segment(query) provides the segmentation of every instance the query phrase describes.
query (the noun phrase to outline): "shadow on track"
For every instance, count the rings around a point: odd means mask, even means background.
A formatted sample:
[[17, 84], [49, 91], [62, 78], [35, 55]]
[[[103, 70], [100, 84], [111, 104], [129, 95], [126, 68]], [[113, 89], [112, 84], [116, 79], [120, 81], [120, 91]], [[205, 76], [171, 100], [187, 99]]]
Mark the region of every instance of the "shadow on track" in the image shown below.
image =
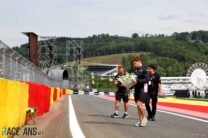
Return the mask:
[[133, 118], [129, 117], [128, 119], [123, 119], [122, 117], [114, 118], [113, 118], [109, 115], [88, 115], [86, 116], [99, 117], [103, 117], [112, 119], [116, 119], [129, 120], [139, 120], [137, 118]]
[[112, 125], [125, 126], [132, 126], [134, 125], [126, 124], [119, 123], [113, 122], [108, 122], [94, 121], [86, 121], [83, 123], [89, 124], [93, 124], [104, 125], [102, 124]]

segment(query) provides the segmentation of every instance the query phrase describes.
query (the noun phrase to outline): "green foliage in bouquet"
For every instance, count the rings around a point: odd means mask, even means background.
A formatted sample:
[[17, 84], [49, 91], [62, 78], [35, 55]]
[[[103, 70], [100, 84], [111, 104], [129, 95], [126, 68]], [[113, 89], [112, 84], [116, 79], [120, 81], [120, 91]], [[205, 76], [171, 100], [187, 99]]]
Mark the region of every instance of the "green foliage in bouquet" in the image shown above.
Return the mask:
[[119, 76], [118, 81], [120, 81], [122, 84], [123, 85], [127, 88], [128, 91], [134, 84], [132, 82], [134, 79], [135, 81], [137, 76], [135, 74], [126, 72], [126, 74], [121, 76]]
[[33, 125], [37, 124], [36, 123], [34, 119], [35, 117], [36, 111], [37, 113], [37, 108], [35, 107], [31, 107], [33, 108], [28, 108], [26, 111], [26, 116], [31, 119], [32, 119]]

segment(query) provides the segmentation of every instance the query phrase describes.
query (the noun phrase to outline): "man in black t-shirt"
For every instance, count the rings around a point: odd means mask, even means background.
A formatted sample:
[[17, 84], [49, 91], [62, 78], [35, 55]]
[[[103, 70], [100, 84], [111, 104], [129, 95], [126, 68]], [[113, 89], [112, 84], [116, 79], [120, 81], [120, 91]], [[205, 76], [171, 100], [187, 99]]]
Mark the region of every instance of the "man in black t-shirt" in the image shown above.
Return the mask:
[[123, 67], [122, 66], [118, 66], [118, 74], [115, 76], [114, 80], [114, 84], [118, 89], [115, 96], [115, 110], [114, 114], [111, 115], [112, 119], [113, 118], [119, 117], [118, 111], [119, 113], [119, 108], [121, 100], [122, 99], [124, 103], [124, 105], [125, 113], [124, 113], [122, 118], [128, 118], [128, 106], [129, 96], [127, 92], [126, 87], [122, 85], [120, 81], [118, 81], [118, 78], [126, 73], [125, 72], [125, 71]]
[[[149, 77], [148, 88], [148, 98], [145, 104], [147, 112], [148, 112], [148, 116], [147, 119], [150, 120], [155, 121], [156, 110], [157, 108], [158, 94], [158, 92], [160, 97], [162, 95], [161, 86], [161, 82], [160, 75], [156, 72], [156, 68], [155, 65], [152, 64], [148, 66]], [[150, 104], [150, 99], [152, 99], [152, 110], [150, 107], [149, 102]]]
[[145, 113], [143, 108], [143, 104], [144, 102], [145, 104], [148, 93], [147, 87], [148, 79], [148, 73], [142, 64], [140, 57], [135, 57], [132, 62], [133, 63], [134, 69], [132, 72], [133, 73], [137, 76], [137, 78], [136, 80], [132, 80], [132, 84], [133, 82], [135, 85], [134, 89], [135, 87], [134, 99], [137, 106], [137, 109], [139, 117], [139, 121], [135, 123], [135, 126], [145, 127], [146, 126], [148, 121], [145, 115]]

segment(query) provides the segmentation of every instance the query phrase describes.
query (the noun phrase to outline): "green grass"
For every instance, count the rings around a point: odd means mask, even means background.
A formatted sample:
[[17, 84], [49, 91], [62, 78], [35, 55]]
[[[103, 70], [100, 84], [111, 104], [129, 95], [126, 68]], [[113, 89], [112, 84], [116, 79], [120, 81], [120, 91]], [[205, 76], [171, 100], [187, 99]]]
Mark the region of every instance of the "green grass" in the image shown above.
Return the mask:
[[96, 63], [101, 64], [119, 64], [119, 66], [122, 62], [122, 57], [128, 57], [129, 55], [136, 56], [140, 56], [142, 54], [149, 54], [146, 52], [142, 53], [131, 53], [117, 54], [102, 56], [95, 57], [85, 58], [82, 60], [82, 64], [85, 65], [89, 65], [98, 64]]

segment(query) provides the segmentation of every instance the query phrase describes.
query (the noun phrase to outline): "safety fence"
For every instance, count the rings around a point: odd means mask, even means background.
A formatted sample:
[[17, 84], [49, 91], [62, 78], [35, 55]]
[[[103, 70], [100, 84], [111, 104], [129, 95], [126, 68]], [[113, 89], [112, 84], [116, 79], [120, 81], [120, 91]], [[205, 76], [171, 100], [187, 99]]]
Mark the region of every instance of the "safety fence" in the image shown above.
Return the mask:
[[66, 94], [70, 94], [72, 92], [68, 89], [63, 89], [56, 87], [50, 87], [46, 85], [32, 82], [24, 82], [0, 78], [0, 133], [1, 131], [0, 138], [5, 138], [9, 137], [7, 134], [7, 128], [15, 128], [24, 126], [28, 120], [27, 119], [27, 114], [26, 112], [29, 108], [36, 109], [35, 117], [36, 116], [40, 116], [49, 111], [51, 105], [56, 101]]
[[40, 69], [27, 59], [25, 58], [19, 54], [14, 50], [9, 47], [1, 41], [0, 42], [0, 77], [12, 80], [17, 80], [33, 82], [47, 85], [53, 87], [63, 87], [63, 80], [59, 80], [51, 78], [46, 74], [41, 71]]

